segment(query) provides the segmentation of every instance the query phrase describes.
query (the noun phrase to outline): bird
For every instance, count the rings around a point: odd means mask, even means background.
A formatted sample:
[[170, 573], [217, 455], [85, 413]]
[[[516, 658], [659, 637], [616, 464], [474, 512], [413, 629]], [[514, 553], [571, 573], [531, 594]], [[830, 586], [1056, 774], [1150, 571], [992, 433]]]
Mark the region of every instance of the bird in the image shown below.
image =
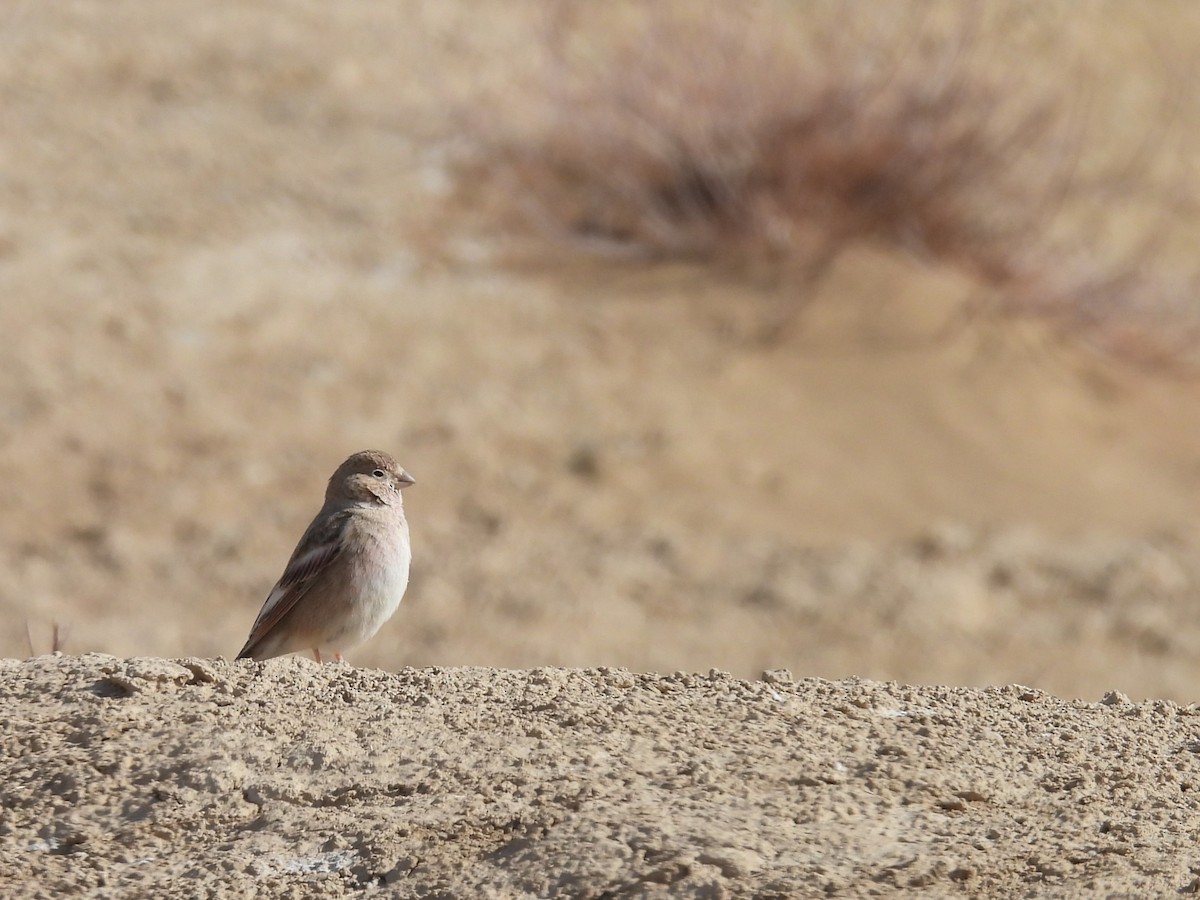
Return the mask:
[[369, 640], [396, 611], [407, 588], [411, 558], [409, 530], [400, 493], [416, 480], [387, 453], [368, 449], [351, 455], [335, 470], [328, 483], [323, 504], [297, 544], [278, 581], [271, 590], [237, 659], [262, 660], [310, 649], [318, 663], [331, 652], [335, 661], [344, 662], [343, 651]]

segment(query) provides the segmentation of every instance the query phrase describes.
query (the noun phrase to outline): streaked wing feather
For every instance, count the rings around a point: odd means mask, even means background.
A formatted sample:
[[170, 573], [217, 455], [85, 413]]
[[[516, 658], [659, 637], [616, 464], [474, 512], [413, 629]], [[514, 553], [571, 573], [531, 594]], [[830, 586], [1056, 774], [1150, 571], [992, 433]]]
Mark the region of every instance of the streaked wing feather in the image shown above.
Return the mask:
[[345, 510], [327, 518], [323, 514], [316, 517], [300, 540], [286, 566], [283, 574], [271, 591], [252, 627], [250, 635], [240, 655], [245, 655], [269, 633], [305, 595], [318, 575], [326, 569], [342, 553], [344, 532], [351, 517], [350, 510]]

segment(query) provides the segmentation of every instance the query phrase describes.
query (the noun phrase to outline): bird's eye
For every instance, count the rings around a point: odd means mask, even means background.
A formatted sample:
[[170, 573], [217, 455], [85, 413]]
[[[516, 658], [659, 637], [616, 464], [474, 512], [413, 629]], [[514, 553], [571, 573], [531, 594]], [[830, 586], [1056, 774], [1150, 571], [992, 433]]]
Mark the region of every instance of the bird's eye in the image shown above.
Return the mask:
[[376, 478], [383, 478], [386, 476], [386, 472], [381, 469], [377, 469], [372, 472], [372, 476]]

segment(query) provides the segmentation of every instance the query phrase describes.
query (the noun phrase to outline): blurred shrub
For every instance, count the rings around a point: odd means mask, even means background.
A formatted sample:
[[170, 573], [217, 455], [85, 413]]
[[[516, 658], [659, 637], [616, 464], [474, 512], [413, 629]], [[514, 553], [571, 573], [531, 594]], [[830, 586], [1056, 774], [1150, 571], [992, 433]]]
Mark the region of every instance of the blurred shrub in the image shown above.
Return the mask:
[[563, 0], [551, 5], [541, 43], [522, 53], [527, 79], [477, 106], [465, 127], [479, 148], [459, 173], [458, 187], [476, 208], [485, 194], [510, 226], [592, 252], [643, 260], [676, 259], [770, 270], [796, 285], [796, 298], [853, 242], [872, 241], [964, 270], [984, 289], [980, 296], [995, 313], [1037, 314], [1064, 331], [1116, 353], [1145, 360], [1175, 359], [1194, 336], [1194, 273], [1161, 274], [1156, 254], [1171, 223], [1153, 216], [1119, 251], [1096, 240], [1095, 217], [1132, 199], [1166, 200], [1170, 216], [1194, 209], [1184, 191], [1156, 187], [1144, 159], [1162, 136], [1168, 101], [1133, 126], [1141, 138], [1117, 160], [1096, 151], [1084, 75], [1050, 46], [1021, 59], [1004, 31], [1014, 25], [978, 4], [714, 3], [593, 4]]

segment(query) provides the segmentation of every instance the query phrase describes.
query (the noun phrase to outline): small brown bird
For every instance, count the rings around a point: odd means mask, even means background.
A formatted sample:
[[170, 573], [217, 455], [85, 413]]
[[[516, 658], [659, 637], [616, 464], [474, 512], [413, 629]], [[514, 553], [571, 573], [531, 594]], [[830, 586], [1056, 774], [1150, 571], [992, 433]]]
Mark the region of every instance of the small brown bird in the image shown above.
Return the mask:
[[310, 648], [319, 663], [323, 653], [343, 662], [342, 651], [367, 641], [396, 611], [407, 587], [411, 557], [408, 525], [403, 510], [401, 491], [415, 481], [387, 452], [363, 451], [350, 456], [330, 477], [323, 506], [301, 538], [276, 585], [271, 590], [237, 658], [266, 659]]

